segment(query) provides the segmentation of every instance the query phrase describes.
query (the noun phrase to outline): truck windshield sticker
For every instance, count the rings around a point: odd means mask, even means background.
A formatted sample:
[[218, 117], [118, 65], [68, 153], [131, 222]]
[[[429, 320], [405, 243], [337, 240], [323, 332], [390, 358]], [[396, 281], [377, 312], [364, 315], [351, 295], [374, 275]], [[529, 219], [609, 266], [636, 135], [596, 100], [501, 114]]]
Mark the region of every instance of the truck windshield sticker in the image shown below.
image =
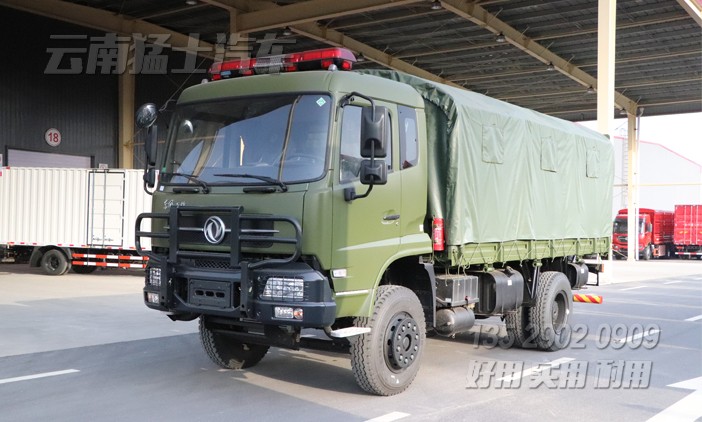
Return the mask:
[[323, 99], [325, 98], [320, 97], [316, 102], [319, 107], [323, 107], [326, 103], [327, 102]]

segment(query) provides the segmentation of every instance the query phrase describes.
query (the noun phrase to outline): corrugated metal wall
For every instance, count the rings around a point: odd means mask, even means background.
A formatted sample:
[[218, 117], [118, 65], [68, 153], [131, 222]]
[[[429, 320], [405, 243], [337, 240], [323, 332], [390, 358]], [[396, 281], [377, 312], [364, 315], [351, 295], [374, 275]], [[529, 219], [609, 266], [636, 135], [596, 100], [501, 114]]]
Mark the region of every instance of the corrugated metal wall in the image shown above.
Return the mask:
[[[66, 46], [59, 41], [50, 39], [50, 35], [78, 35], [97, 36], [101, 34], [88, 29], [10, 9], [0, 7], [1, 22], [0, 31], [2, 64], [0, 68], [0, 126], [2, 130], [0, 138], [0, 153], [5, 154], [6, 147], [54, 153], [94, 156], [94, 165], [105, 163], [111, 167], [116, 165], [115, 142], [117, 135], [117, 75], [45, 75], [44, 71], [51, 55], [47, 48]], [[46, 130], [53, 127], [61, 131], [62, 141], [58, 147], [52, 147], [45, 142], [44, 137]], [[87, 61], [87, 54], [68, 55]]]
[[[86, 74], [90, 50], [98, 47], [99, 40], [91, 37], [104, 37], [105, 33], [0, 6], [0, 29], [2, 62], [0, 70], [0, 152], [4, 157], [3, 165], [7, 165], [7, 148], [53, 153], [92, 156], [94, 166], [103, 163], [114, 169], [118, 164], [118, 75], [101, 74], [99, 65], [96, 74]], [[160, 107], [170, 98], [176, 99], [182, 89], [197, 83], [207, 75], [203, 72], [191, 74], [172, 72], [185, 67], [185, 54], [164, 49], [162, 54], [168, 54], [167, 74], [137, 74], [136, 79], [135, 108], [145, 102], [154, 102]], [[79, 59], [84, 70], [79, 74], [44, 74], [52, 55], [52, 48], [83, 48], [81, 52], [66, 52], [59, 68], [70, 69], [69, 59]], [[61, 132], [62, 142], [57, 148], [45, 143], [44, 134], [48, 128], [56, 128]], [[159, 120], [159, 139], [164, 140], [170, 115], [166, 112]], [[142, 146], [136, 144], [134, 166], [138, 168], [143, 166]], [[51, 35], [81, 35], [83, 40], [52, 40]], [[196, 58], [199, 69], [207, 69], [211, 62]], [[139, 134], [135, 134], [135, 142], [144, 141]]]

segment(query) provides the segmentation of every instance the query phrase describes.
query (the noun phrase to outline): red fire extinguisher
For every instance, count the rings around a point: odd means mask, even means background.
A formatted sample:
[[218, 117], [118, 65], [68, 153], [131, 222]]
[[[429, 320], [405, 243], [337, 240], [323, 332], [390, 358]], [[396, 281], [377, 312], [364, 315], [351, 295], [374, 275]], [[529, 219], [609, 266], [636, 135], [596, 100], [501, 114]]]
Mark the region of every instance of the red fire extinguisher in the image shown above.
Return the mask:
[[444, 251], [444, 219], [439, 217], [434, 217], [432, 222], [433, 244], [433, 251]]

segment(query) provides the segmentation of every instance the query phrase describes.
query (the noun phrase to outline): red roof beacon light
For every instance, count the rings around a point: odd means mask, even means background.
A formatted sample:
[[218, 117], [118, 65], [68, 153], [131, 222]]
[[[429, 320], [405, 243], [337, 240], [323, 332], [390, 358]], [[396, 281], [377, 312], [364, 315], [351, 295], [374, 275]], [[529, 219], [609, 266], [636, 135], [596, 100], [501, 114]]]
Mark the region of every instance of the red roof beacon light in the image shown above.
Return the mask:
[[352, 52], [343, 48], [328, 48], [277, 56], [270, 56], [255, 58], [238, 59], [214, 63], [209, 70], [210, 80], [214, 81], [224, 79], [261, 74], [278, 73], [314, 70], [331, 70], [333, 65], [339, 70], [351, 70], [356, 59]]

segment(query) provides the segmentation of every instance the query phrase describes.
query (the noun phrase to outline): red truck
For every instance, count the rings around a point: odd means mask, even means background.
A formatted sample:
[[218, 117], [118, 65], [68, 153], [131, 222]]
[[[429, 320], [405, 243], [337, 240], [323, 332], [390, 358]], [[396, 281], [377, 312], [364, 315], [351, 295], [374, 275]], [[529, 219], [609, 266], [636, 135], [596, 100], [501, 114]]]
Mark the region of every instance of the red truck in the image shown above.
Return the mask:
[[[670, 211], [663, 211], [646, 208], [639, 208], [639, 218], [637, 226], [638, 236], [638, 249], [640, 258], [647, 260], [652, 258], [669, 257], [673, 257], [676, 250], [674, 243], [674, 213]], [[628, 217], [628, 209], [620, 209], [614, 221], [613, 229], [612, 248], [614, 257], [619, 258], [626, 257], [628, 252], [628, 237], [627, 233]]]
[[674, 216], [674, 242], [676, 249], [676, 254], [683, 258], [689, 258], [696, 257], [702, 260], [702, 205], [676, 205]]

